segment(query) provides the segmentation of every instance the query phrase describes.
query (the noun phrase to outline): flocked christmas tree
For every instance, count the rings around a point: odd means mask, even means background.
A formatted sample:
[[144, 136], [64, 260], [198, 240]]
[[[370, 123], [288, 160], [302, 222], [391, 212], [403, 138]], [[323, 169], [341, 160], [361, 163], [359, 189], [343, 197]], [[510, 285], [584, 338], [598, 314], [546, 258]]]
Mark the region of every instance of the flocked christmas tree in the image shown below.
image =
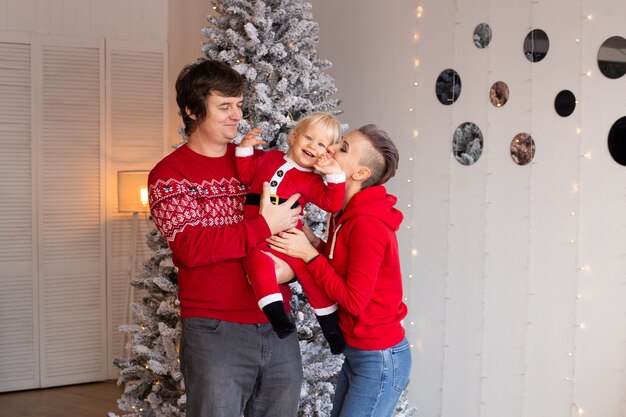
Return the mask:
[[[327, 111], [337, 113], [338, 100], [330, 98], [336, 91], [333, 79], [323, 72], [332, 65], [327, 61], [318, 59], [315, 50], [318, 40], [318, 25], [313, 19], [310, 3], [298, 0], [221, 0], [212, 2], [216, 15], [208, 17], [209, 25], [202, 33], [207, 39], [202, 48], [206, 57], [230, 64], [247, 79], [247, 89], [244, 93], [244, 119], [239, 126], [242, 134], [254, 127], [261, 127], [268, 146], [286, 150], [288, 131], [300, 117], [313, 111]], [[147, 243], [155, 254], [143, 264], [143, 271], [131, 283], [145, 294], [140, 303], [133, 303], [134, 323], [121, 326], [121, 330], [130, 336], [130, 358], [116, 358], [115, 363], [121, 370], [118, 383], [126, 386], [118, 405], [124, 417], [169, 417], [184, 416], [185, 394], [178, 358], [178, 345], [180, 333], [177, 276], [166, 242], [154, 228], [147, 236]], [[294, 295], [291, 302], [297, 325], [304, 370], [299, 416], [326, 417], [330, 415], [334, 385], [343, 357], [332, 355], [298, 283], [291, 285]], [[307, 221], [317, 235], [322, 235], [326, 213], [309, 204], [307, 208]], [[415, 415], [404, 395], [398, 405], [395, 416], [404, 417]]]

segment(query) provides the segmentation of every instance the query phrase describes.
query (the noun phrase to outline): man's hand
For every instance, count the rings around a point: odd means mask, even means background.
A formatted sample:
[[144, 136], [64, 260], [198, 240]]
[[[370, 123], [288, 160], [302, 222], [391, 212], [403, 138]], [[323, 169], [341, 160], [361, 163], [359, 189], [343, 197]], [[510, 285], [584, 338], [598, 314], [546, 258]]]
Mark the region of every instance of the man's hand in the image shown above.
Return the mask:
[[273, 205], [270, 200], [269, 183], [265, 182], [263, 184], [263, 191], [260, 203], [259, 212], [264, 218], [273, 235], [282, 231], [293, 228], [297, 225], [301, 208], [300, 206], [292, 209], [291, 207], [300, 197], [299, 192], [293, 195], [283, 203], [279, 205]]
[[244, 147], [251, 147], [264, 144], [267, 142], [257, 136], [262, 132], [262, 128], [254, 128], [246, 133], [246, 134], [240, 142], [239, 146]]

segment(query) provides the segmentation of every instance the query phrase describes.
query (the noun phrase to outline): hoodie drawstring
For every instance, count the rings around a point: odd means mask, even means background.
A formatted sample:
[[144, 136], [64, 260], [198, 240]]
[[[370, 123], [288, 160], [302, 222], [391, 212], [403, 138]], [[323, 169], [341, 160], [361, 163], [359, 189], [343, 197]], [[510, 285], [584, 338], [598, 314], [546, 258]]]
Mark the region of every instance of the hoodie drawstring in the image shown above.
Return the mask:
[[335, 229], [333, 234], [333, 238], [329, 255], [329, 259], [331, 259], [332, 261], [334, 254], [334, 249], [335, 247], [337, 234], [342, 225], [343, 224], [339, 224], [336, 229]]

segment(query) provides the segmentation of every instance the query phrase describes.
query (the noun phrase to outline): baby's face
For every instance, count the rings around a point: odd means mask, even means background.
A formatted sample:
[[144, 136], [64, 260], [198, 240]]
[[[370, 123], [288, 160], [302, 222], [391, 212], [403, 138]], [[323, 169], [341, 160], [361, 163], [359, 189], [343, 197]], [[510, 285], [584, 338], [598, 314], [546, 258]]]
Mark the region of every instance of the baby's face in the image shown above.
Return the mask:
[[325, 130], [322, 126], [316, 125], [310, 125], [305, 128], [294, 131], [293, 135], [290, 141], [290, 147], [286, 155], [299, 165], [306, 168], [312, 168], [319, 158], [327, 153], [327, 149], [332, 143], [332, 138], [328, 137]]

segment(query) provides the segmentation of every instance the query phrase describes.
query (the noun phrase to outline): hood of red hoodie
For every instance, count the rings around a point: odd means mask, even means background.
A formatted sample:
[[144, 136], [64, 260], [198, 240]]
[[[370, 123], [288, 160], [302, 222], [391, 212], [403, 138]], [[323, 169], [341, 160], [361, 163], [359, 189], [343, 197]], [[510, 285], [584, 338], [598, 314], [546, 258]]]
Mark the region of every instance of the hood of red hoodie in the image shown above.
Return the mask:
[[381, 220], [393, 231], [397, 231], [403, 220], [403, 214], [397, 209], [394, 206], [397, 201], [396, 197], [387, 193], [385, 186], [372, 186], [358, 192], [351, 199], [338, 220], [338, 226], [354, 217], [361, 216], [369, 216]]

